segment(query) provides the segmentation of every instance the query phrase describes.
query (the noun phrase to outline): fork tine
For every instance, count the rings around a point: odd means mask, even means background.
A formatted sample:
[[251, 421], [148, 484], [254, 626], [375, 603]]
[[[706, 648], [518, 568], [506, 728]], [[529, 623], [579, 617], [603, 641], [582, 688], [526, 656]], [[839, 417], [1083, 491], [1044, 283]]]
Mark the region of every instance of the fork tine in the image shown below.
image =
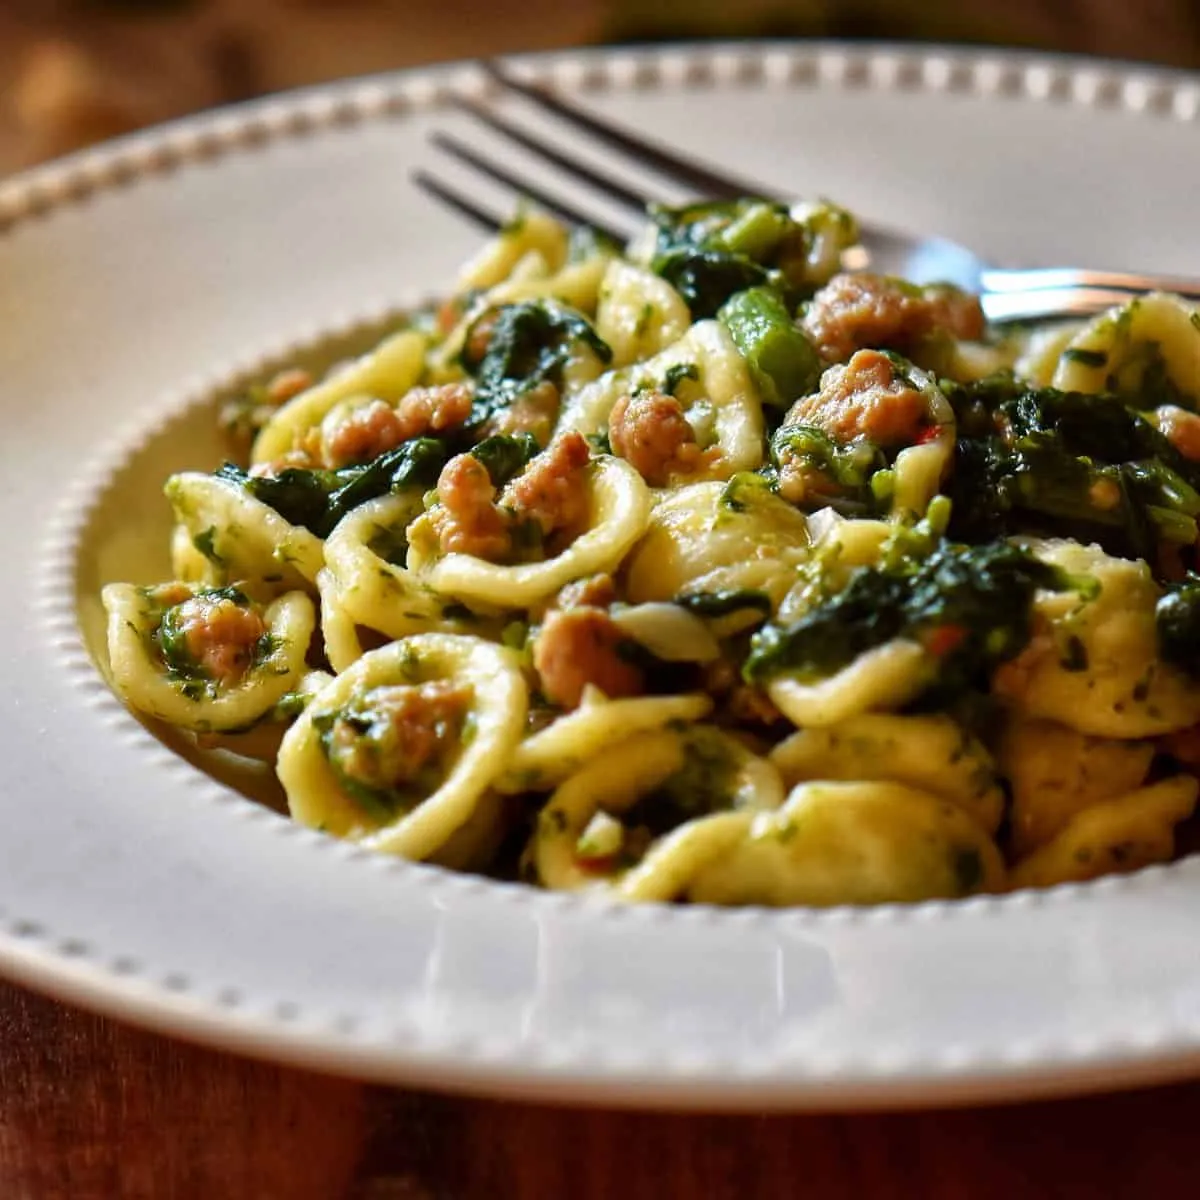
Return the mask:
[[587, 184], [641, 216], [653, 197], [628, 187], [596, 171], [577, 158], [554, 148], [476, 102], [464, 96], [454, 96], [452, 102], [483, 124], [576, 179]]
[[422, 169], [417, 169], [412, 172], [410, 177], [413, 183], [423, 191], [489, 233], [497, 233], [505, 223], [498, 217], [479, 206], [459, 192], [434, 177]]
[[618, 231], [598, 221], [528, 181], [523, 179], [451, 136], [440, 131], [433, 131], [429, 140], [441, 150], [485, 176], [508, 187], [517, 193], [533, 200], [540, 206], [573, 225], [589, 226], [617, 242], [625, 242], [629, 236], [629, 231]]
[[519, 80], [494, 60], [482, 60], [480, 66], [499, 85], [526, 98], [542, 109], [585, 131], [602, 143], [647, 165], [665, 177], [686, 185], [710, 199], [733, 199], [751, 195], [773, 198], [762, 186], [713, 172], [696, 162], [674, 154], [659, 145], [639, 138], [560, 99], [541, 87]]

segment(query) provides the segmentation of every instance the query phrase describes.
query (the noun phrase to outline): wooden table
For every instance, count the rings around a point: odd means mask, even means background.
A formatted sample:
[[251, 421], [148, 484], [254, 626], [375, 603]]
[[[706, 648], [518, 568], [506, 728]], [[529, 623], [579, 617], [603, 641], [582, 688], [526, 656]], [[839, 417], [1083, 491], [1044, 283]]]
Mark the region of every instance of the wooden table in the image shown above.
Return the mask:
[[393, 1090], [336, 1080], [180, 1044], [61, 1006], [18, 988], [0, 984], [0, 1196], [5, 1200], [446, 1200], [469, 1198], [540, 1200], [753, 1200], [758, 1197], [875, 1200], [1110, 1200], [1174, 1200], [1199, 1194], [1200, 1084], [1079, 1100], [990, 1109], [859, 1116], [685, 1116], [557, 1109]]

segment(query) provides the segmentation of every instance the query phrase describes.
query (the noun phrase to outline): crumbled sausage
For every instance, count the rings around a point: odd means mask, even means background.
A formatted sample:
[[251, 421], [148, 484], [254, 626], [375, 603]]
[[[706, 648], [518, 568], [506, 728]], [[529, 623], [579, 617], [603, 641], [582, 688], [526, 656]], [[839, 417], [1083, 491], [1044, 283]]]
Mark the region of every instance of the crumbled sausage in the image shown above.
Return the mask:
[[927, 420], [928, 407], [925, 398], [897, 373], [889, 356], [874, 350], [859, 350], [846, 364], [828, 368], [822, 375], [819, 392], [796, 402], [785, 418], [784, 425], [803, 424], [817, 427], [839, 442], [849, 442], [858, 437], [865, 437], [877, 446], [914, 444]]
[[439, 503], [430, 510], [430, 517], [442, 554], [462, 553], [492, 561], [499, 561], [507, 557], [511, 549], [510, 516], [495, 505], [496, 490], [484, 465], [467, 452], [450, 459], [440, 473], [437, 489]]
[[500, 410], [486, 422], [481, 431], [481, 436], [531, 434], [543, 448], [550, 440], [560, 407], [560, 395], [557, 387], [549, 381], [544, 381], [525, 392], [511, 404]]
[[1200, 772], [1200, 725], [1196, 725], [1166, 735], [1159, 739], [1158, 745], [1162, 751], [1170, 756], [1194, 773]]
[[617, 599], [617, 590], [611, 575], [602, 573], [576, 580], [563, 587], [555, 598], [553, 608], [566, 609], [582, 606], [608, 608]]
[[620, 628], [603, 609], [587, 606], [549, 612], [534, 645], [533, 662], [541, 682], [541, 690], [548, 700], [566, 709], [577, 708], [586, 685], [594, 685], [610, 699], [638, 695], [644, 688], [643, 673], [638, 666], [621, 656], [622, 645], [627, 641]]
[[175, 616], [177, 626], [184, 638], [189, 656], [213, 679], [228, 684], [241, 678], [253, 661], [256, 647], [267, 630], [262, 616], [253, 610], [243, 607], [227, 596], [210, 596], [202, 594], [178, 603]]
[[651, 486], [667, 486], [674, 478], [695, 474], [719, 455], [719, 449], [702, 450], [678, 400], [672, 396], [652, 390], [620, 396], [614, 405], [609, 418], [609, 439], [613, 453], [631, 463]]
[[844, 362], [857, 349], [885, 347], [905, 351], [936, 332], [946, 332], [958, 339], [979, 339], [984, 331], [984, 316], [977, 298], [947, 285], [922, 288], [888, 277], [864, 273], [838, 274], [816, 294], [801, 323], [826, 362]]
[[339, 714], [331, 726], [328, 745], [330, 757], [341, 773], [359, 783], [374, 788], [392, 787], [414, 781], [457, 735], [473, 695], [471, 687], [442, 680], [416, 685], [385, 685], [371, 690], [352, 714]]
[[588, 473], [590, 449], [585, 438], [576, 431], [567, 431], [555, 438], [546, 449], [533, 458], [523, 472], [507, 484], [500, 498], [500, 504], [511, 510], [518, 523], [536, 522], [544, 538], [557, 531], [574, 529], [586, 519], [589, 501]]
[[284, 404], [313, 385], [311, 373], [298, 368], [290, 368], [279, 372], [261, 388], [255, 388], [223, 405], [218, 414], [218, 428], [227, 441], [233, 458], [245, 460], [258, 433]]
[[265, 398], [269, 404], [278, 407], [282, 405], [313, 386], [314, 381], [311, 373], [300, 368], [289, 368], [279, 372], [268, 381], [265, 390]]
[[480, 316], [471, 326], [464, 346], [463, 357], [469, 363], [478, 363], [482, 361], [490, 345], [491, 339], [500, 316], [500, 309], [494, 309]]
[[323, 462], [329, 467], [336, 468], [355, 463], [367, 462], [396, 447], [404, 440], [397, 411], [384, 401], [376, 399], [357, 407], [345, 416], [323, 440]]
[[460, 552], [493, 561], [502, 561], [512, 553], [514, 536], [533, 525], [541, 542], [553, 533], [575, 528], [586, 519], [589, 497], [586, 469], [591, 455], [585, 438], [573, 431], [560, 435], [543, 451], [534, 457], [522, 473], [508, 483], [497, 501], [496, 490], [484, 465], [469, 452], [453, 457], [442, 470], [437, 487], [439, 502], [429, 513], [442, 553]]
[[1049, 633], [1042, 631], [1035, 634], [1016, 657], [999, 665], [992, 678], [992, 691], [996, 696], [1019, 704], [1029, 690], [1034, 674], [1050, 656], [1057, 656], [1056, 644]]
[[415, 387], [409, 390], [394, 407], [377, 399], [350, 411], [323, 439], [323, 465], [332, 468], [369, 461], [413, 438], [445, 432], [462, 425], [470, 414], [472, 399], [470, 387], [462, 382], [432, 387]]
[[1150, 416], [1150, 420], [1175, 448], [1185, 457], [1191, 461], [1200, 462], [1200, 416], [1174, 405], [1164, 405], [1155, 410]]
[[716, 700], [719, 711], [727, 718], [737, 724], [767, 726], [774, 725], [782, 719], [780, 712], [765, 693], [756, 687], [744, 684], [736, 667], [726, 659], [719, 659], [706, 668], [704, 684], [705, 688]]

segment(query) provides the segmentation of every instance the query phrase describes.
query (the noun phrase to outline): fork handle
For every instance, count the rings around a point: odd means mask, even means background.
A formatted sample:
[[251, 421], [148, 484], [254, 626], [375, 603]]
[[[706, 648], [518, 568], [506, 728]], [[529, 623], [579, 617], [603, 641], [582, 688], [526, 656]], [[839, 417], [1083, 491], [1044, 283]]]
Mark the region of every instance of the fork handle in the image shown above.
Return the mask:
[[1036, 287], [1026, 291], [984, 292], [980, 295], [980, 302], [987, 320], [994, 324], [1061, 318], [1086, 317], [1126, 303], [1133, 297], [1129, 291], [1113, 288], [1068, 287]]
[[[1200, 279], [1165, 275], [1102, 271], [1076, 268], [990, 269], [981, 272], [980, 285], [984, 292], [992, 294], [1030, 293], [1043, 290], [1088, 289], [1106, 289], [1120, 293], [1158, 291], [1177, 294], [1200, 303]], [[1114, 303], [1120, 303], [1128, 297], [1119, 294]]]

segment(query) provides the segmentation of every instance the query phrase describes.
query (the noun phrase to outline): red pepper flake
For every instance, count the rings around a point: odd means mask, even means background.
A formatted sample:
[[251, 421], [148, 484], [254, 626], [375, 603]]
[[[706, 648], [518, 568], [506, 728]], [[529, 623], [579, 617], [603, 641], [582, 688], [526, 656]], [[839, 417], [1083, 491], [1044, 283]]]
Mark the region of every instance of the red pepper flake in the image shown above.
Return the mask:
[[927, 652], [937, 658], [945, 657], [958, 648], [967, 636], [967, 630], [961, 625], [949, 624], [934, 628], [922, 638], [922, 643]]
[[444, 336], [452, 332], [462, 315], [463, 308], [461, 299], [457, 297], [450, 297], [443, 302], [437, 311], [436, 322], [438, 332]]
[[590, 874], [605, 875], [612, 874], [616, 867], [617, 855], [613, 854], [592, 858], [582, 856], [577, 854], [576, 861], [580, 869]]
[[939, 437], [942, 431], [942, 426], [938, 425], [932, 425], [926, 427], [919, 432], [916, 439], [916, 444], [921, 445], [926, 444], [935, 440]]

